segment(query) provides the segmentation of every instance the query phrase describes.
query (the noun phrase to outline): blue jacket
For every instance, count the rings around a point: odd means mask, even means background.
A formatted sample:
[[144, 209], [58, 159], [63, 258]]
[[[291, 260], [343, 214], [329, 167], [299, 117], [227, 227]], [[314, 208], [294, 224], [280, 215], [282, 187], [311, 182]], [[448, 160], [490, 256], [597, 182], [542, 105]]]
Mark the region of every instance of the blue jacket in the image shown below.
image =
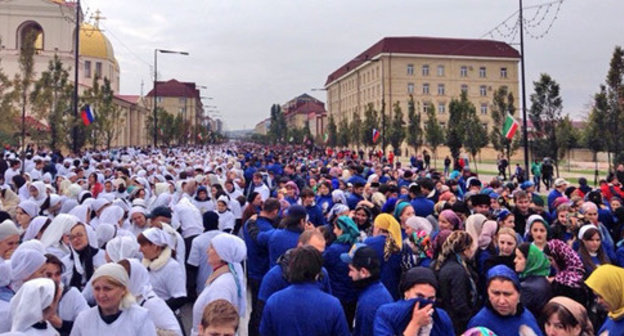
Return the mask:
[[[377, 310], [374, 321], [374, 336], [386, 336], [403, 335], [404, 331], [411, 319], [414, 306], [419, 299], [413, 299], [409, 300], [401, 300], [396, 302], [383, 305]], [[449, 316], [443, 309], [435, 308], [435, 312], [432, 316], [433, 320], [433, 328], [430, 334], [432, 336], [453, 336], [455, 335], [452, 323]]]
[[298, 239], [301, 232], [287, 228], [285, 229], [277, 229], [260, 233], [258, 236], [258, 242], [259, 244], [268, 248], [269, 260], [269, 267], [271, 268], [276, 265], [277, 259], [288, 250], [297, 246]]
[[382, 235], [370, 237], [365, 240], [364, 243], [372, 248], [376, 251], [381, 263], [381, 274], [380, 272], [381, 281], [385, 286], [395, 300], [399, 299], [400, 295], [398, 287], [399, 287], [400, 278], [402, 270], [401, 267], [401, 254], [399, 253], [392, 254], [386, 262], [384, 259], [384, 249], [386, 237]]
[[326, 268], [329, 275], [333, 295], [342, 301], [349, 302], [355, 302], [357, 298], [357, 295], [351, 279], [348, 275], [349, 271], [348, 264], [344, 263], [340, 258], [341, 253], [347, 253], [352, 246], [346, 243], [334, 242], [326, 248], [323, 255], [324, 259], [324, 267]]
[[355, 324], [352, 336], [373, 336], [373, 325], [376, 312], [380, 306], [394, 301], [392, 297], [385, 287], [381, 282], [378, 281], [373, 283], [366, 288], [359, 294], [355, 315]]
[[535, 318], [529, 310], [522, 308], [523, 312], [518, 316], [502, 316], [494, 312], [491, 308], [483, 307], [469, 322], [467, 328], [477, 327], [481, 326], [486, 327], [498, 335], [518, 335], [519, 328], [523, 325], [530, 327], [536, 335], [541, 336], [543, 335], [541, 330]]
[[314, 224], [315, 227], [318, 227], [327, 224], [323, 215], [323, 213], [319, 205], [315, 204], [316, 205], [307, 206], [306, 209], [309, 219], [310, 222]]
[[[283, 274], [284, 271], [281, 265], [278, 264], [269, 270], [264, 277], [260, 286], [258, 294], [258, 299], [261, 301], [266, 302], [271, 295], [291, 285], [286, 279]], [[329, 280], [329, 276], [326, 269], [323, 266], [322, 271], [322, 276], [316, 283], [322, 291], [328, 294], [332, 294], [331, 286]]]
[[326, 214], [331, 209], [333, 205], [333, 201], [330, 193], [327, 195], [320, 195], [316, 196], [315, 202], [321, 209], [323, 214]]
[[616, 321], [609, 317], [607, 317], [607, 318], [596, 335], [600, 335], [604, 332], [608, 330], [609, 336], [624, 336], [624, 319], [619, 319], [621, 320]]
[[363, 196], [352, 193], [347, 197], [347, 204], [350, 210], [354, 210], [357, 206], [357, 205], [360, 201], [364, 200]]
[[553, 204], [556, 198], [563, 196], [564, 195], [560, 192], [554, 189], [548, 194], [547, 201], [548, 209], [552, 209], [554, 210]]
[[419, 195], [410, 202], [410, 203], [414, 209], [416, 216], [425, 217], [425, 218], [430, 215], [434, 213], [434, 203], [423, 195]]
[[344, 336], [350, 334], [345, 315], [339, 300], [332, 296], [323, 292], [314, 283], [305, 283], [301, 284], [294, 284], [272, 295], [268, 300], [264, 309], [260, 326], [260, 334], [264, 336], [333, 336]]
[[347, 180], [347, 183], [355, 184], [356, 183], [366, 184], [367, 182], [367, 180], [365, 178], [358, 174], [356, 174], [352, 176]]
[[[243, 235], [247, 249], [247, 272], [249, 277], [253, 279], [260, 280], [269, 269], [269, 255], [266, 247], [258, 244], [257, 236], [255, 236], [249, 232], [249, 221], [245, 223], [243, 230]], [[260, 232], [264, 232], [274, 230], [271, 221], [267, 218], [259, 216], [256, 221], [256, 225]]]

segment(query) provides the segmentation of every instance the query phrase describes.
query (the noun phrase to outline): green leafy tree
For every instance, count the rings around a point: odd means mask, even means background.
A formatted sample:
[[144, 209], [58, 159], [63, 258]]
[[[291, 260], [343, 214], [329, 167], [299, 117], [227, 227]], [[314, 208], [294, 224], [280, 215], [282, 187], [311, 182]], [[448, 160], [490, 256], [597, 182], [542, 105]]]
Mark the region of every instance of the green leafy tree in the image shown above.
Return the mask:
[[345, 147], [349, 146], [350, 142], [350, 131], [348, 122], [346, 118], [342, 118], [339, 123], [338, 126], [338, 146]]
[[302, 144], [306, 145], [307, 140], [313, 141], [312, 140], [312, 136], [310, 128], [309, 122], [307, 119], [304, 123], [304, 127], [302, 129], [302, 136], [303, 134]]
[[[504, 125], [507, 114], [511, 115], [513, 117], [515, 116], [516, 108], [514, 105], [514, 96], [507, 88], [503, 86], [494, 92], [492, 104], [490, 110], [490, 114], [492, 121], [492, 128], [489, 136], [492, 146], [506, 158], [507, 162], [511, 162], [511, 157], [520, 146], [520, 137], [517, 136], [510, 140], [505, 137], [503, 133]], [[509, 175], [511, 177], [511, 165], [508, 165]]]
[[449, 105], [449, 120], [452, 121], [448, 123], [446, 131], [446, 146], [449, 147], [453, 160], [456, 161], [459, 157], [460, 151], [463, 145], [465, 137], [465, 127], [467, 115], [469, 110], [475, 106], [468, 100], [466, 92], [462, 92], [460, 99], [452, 99]]
[[350, 133], [350, 137], [351, 141], [355, 146], [358, 150], [359, 149], [362, 143], [362, 130], [363, 124], [361, 119], [359, 113], [355, 112], [352, 119], [349, 127]]
[[557, 176], [559, 176], [559, 141], [557, 141], [557, 134], [556, 129], [558, 124], [562, 119], [562, 101], [559, 84], [555, 81], [547, 74], [541, 74], [540, 80], [534, 83], [534, 88], [535, 92], [531, 95], [531, 106], [529, 115], [534, 127], [533, 136], [535, 145], [538, 152], [553, 159], [555, 163]]
[[444, 143], [444, 130], [438, 121], [436, 114], [435, 108], [432, 103], [426, 112], [427, 116], [424, 126], [425, 139], [430, 148], [432, 149], [434, 158], [434, 168], [437, 160], [437, 148]]
[[[24, 37], [23, 43], [22, 43], [18, 60], [20, 72], [16, 77], [14, 81], [15, 88], [19, 91], [19, 101], [22, 111], [21, 140], [22, 152], [22, 160], [24, 159], [25, 149], [26, 126], [24, 120], [29, 101], [28, 98], [30, 87], [34, 80], [35, 75], [34, 68], [34, 56], [36, 51], [35, 44], [36, 35], [34, 31], [29, 31]], [[25, 165], [22, 165], [22, 172], [23, 170]]]
[[580, 139], [580, 135], [574, 127], [570, 119], [567, 115], [556, 125], [556, 134], [558, 145], [559, 151], [558, 155], [559, 159], [563, 159], [567, 153], [568, 155], [568, 171], [570, 171], [570, 150], [578, 146]]
[[[17, 141], [14, 133], [18, 130], [15, 126], [15, 120], [17, 119], [18, 113], [14, 103], [19, 92], [13, 84], [14, 84], [4, 73], [0, 66], [0, 141], [7, 144], [16, 145]], [[1, 45], [1, 38], [0, 43]]]
[[270, 123], [269, 135], [271, 138], [273, 144], [282, 141], [286, 142], [287, 131], [287, 127], [285, 118], [282, 110], [280, 104], [274, 104], [271, 106], [270, 119], [271, 125]]
[[421, 117], [420, 113], [416, 113], [415, 105], [414, 100], [411, 94], [408, 103], [408, 112], [407, 135], [407, 144], [413, 148], [416, 154], [419, 150], [419, 149], [423, 144], [423, 134], [421, 126]]
[[[93, 147], [104, 146], [108, 149], [121, 133], [125, 121], [122, 115], [121, 109], [114, 102], [114, 94], [109, 78], [99, 79], [95, 77], [92, 86], [83, 93], [82, 100], [82, 104], [89, 104], [95, 116], [95, 121], [86, 127], [86, 129], [89, 141]], [[171, 124], [162, 122], [159, 120], [160, 125], [166, 128]]]
[[69, 80], [69, 71], [64, 66], [57, 54], [53, 59], [49, 61], [48, 66], [46, 71], [42, 72], [40, 78], [35, 82], [30, 97], [33, 112], [40, 120], [44, 119], [48, 122], [50, 133], [42, 132], [48, 142], [49, 147], [54, 150], [57, 150], [64, 145], [69, 145], [65, 130], [68, 129], [71, 122], [71, 103], [73, 87]]
[[336, 147], [338, 142], [337, 127], [333, 114], [330, 114], [329, 120], [328, 123], [328, 131], [327, 129], [328, 134], [327, 145], [331, 147]]
[[376, 143], [373, 142], [372, 134], [374, 129], [379, 130], [379, 120], [377, 111], [373, 108], [373, 104], [369, 103], [366, 108], [362, 128], [362, 134], [361, 132], [362, 139], [362, 143], [366, 146], [375, 148]]
[[477, 170], [477, 163], [476, 156], [488, 143], [487, 128], [482, 123], [476, 113], [476, 109], [472, 103], [470, 103], [465, 110], [466, 116], [465, 114], [464, 129], [465, 131], [464, 146], [471, 155], [475, 166], [475, 170]]
[[606, 117], [608, 122], [608, 132], [607, 136], [608, 142], [608, 151], [614, 154], [613, 159], [614, 164], [624, 163], [624, 153], [621, 152], [624, 147], [624, 139], [621, 135], [622, 131], [622, 124], [624, 121], [624, 51], [619, 45], [614, 51], [610, 63], [610, 67], [607, 75], [606, 84], [606, 95], [608, 110]]
[[398, 100], [393, 107], [393, 116], [390, 128], [387, 132], [388, 134], [388, 139], [393, 148], [395, 155], [399, 155], [400, 151], [400, 146], [404, 140], [406, 136], [404, 116]]

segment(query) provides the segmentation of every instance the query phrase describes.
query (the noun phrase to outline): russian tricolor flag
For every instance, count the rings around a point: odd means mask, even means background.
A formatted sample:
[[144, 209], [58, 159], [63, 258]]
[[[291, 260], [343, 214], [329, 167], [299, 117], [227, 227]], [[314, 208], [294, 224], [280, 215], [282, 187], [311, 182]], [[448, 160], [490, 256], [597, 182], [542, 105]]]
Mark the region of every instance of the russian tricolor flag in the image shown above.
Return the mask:
[[95, 121], [95, 116], [91, 109], [90, 105], [85, 105], [81, 110], [81, 117], [85, 126], [89, 125]]
[[376, 143], [380, 136], [380, 132], [376, 129], [373, 129], [372, 136], [373, 143]]

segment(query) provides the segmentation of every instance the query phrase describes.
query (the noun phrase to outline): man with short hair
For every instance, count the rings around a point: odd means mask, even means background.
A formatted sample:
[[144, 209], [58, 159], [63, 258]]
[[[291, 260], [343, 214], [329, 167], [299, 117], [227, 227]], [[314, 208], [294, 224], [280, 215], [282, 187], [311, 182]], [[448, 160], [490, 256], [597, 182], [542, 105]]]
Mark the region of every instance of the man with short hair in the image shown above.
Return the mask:
[[554, 183], [554, 188], [548, 195], [547, 201], [549, 210], [550, 209], [554, 209], [553, 204], [554, 202], [558, 197], [565, 196], [565, 188], [566, 190], [568, 184], [566, 180], [563, 178], [557, 178]]
[[361, 182], [354, 182], [352, 191], [347, 198], [347, 206], [348, 204], [350, 210], [355, 210], [355, 209], [360, 201], [364, 200], [363, 194], [364, 190], [364, 184]]
[[531, 200], [529, 196], [525, 191], [519, 190], [514, 193], [513, 199], [515, 204], [512, 210], [513, 215], [514, 213], [515, 225], [514, 229], [518, 233], [524, 236], [525, 232], [526, 222], [528, 218], [535, 213], [530, 207]]
[[263, 180], [262, 173], [258, 172], [254, 172], [256, 173], [253, 173], [252, 182], [249, 189], [249, 194], [254, 191], [259, 193], [260, 194], [263, 201], [266, 201], [270, 196], [270, 190]]
[[322, 226], [327, 224], [321, 208], [315, 201], [316, 196], [314, 192], [308, 188], [304, 188], [300, 195], [302, 204], [306, 209], [308, 216], [309, 221], [316, 227]]
[[419, 266], [411, 269], [404, 273], [400, 285], [400, 290], [404, 298], [396, 302], [383, 305], [377, 310], [374, 322], [374, 335], [423, 335], [438, 336], [455, 335], [451, 319], [443, 309], [434, 307], [438, 286], [438, 282], [434, 273], [431, 269]]
[[359, 291], [355, 314], [355, 324], [352, 336], [373, 336], [373, 324], [376, 311], [381, 305], [393, 302], [393, 298], [380, 280], [380, 270], [381, 268], [379, 258], [375, 250], [365, 244], [356, 244], [349, 253], [343, 253], [340, 257], [342, 261], [348, 264], [349, 270], [349, 276], [352, 280], [355, 288]]

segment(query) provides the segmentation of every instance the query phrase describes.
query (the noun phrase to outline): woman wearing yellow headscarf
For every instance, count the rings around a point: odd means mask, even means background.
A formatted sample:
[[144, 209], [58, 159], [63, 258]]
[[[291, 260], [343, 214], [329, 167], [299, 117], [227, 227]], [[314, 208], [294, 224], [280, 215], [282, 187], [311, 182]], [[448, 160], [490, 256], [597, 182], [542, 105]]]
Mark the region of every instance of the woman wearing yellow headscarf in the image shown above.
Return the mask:
[[611, 336], [619, 336], [624, 335], [624, 268], [611, 265], [602, 265], [597, 268], [594, 271], [585, 282], [588, 287], [591, 288], [597, 297], [597, 302], [605, 308], [609, 312], [608, 317], [596, 335], [600, 335], [606, 331]]
[[373, 228], [373, 236], [366, 239], [364, 243], [373, 248], [377, 253], [381, 262], [381, 280], [396, 301], [399, 297], [399, 282], [401, 274], [401, 254], [403, 243], [400, 225], [394, 217], [390, 214], [382, 213], [375, 218]]

